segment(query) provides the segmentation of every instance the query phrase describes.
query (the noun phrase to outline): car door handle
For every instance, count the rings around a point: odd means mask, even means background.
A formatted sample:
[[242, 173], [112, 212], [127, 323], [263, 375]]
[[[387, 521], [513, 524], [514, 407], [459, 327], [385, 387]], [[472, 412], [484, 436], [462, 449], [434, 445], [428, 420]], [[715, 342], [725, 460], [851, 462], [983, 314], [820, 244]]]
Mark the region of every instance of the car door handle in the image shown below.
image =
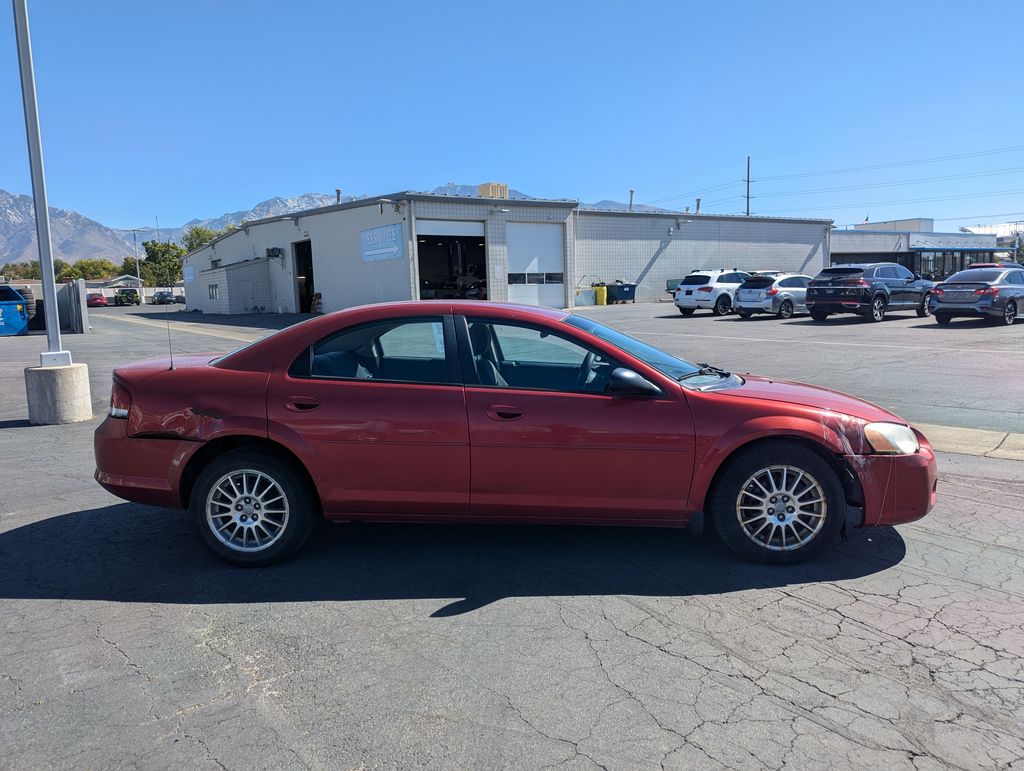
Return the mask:
[[498, 404], [492, 404], [487, 407], [486, 414], [492, 419], [496, 420], [509, 421], [518, 419], [523, 416], [523, 409], [514, 406]]
[[321, 405], [318, 399], [307, 397], [290, 397], [285, 403], [286, 408], [294, 412], [308, 412], [316, 409]]

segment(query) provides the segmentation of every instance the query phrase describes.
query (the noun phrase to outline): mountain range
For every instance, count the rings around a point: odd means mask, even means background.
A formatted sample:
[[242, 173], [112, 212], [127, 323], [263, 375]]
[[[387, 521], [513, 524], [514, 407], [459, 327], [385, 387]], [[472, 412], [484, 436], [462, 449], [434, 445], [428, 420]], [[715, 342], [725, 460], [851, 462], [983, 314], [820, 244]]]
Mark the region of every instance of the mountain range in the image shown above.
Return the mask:
[[[85, 258], [106, 258], [118, 264], [133, 252], [133, 235], [131, 230], [112, 228], [90, 219], [73, 210], [49, 207], [54, 258], [72, 262]], [[226, 213], [216, 217], [190, 220], [182, 226], [158, 229], [149, 227], [136, 229], [138, 243], [156, 238], [179, 242], [187, 228], [196, 225], [218, 230], [230, 225], [332, 205], [337, 201], [334, 194], [307, 193], [296, 197], [275, 197], [259, 203], [250, 209]], [[0, 266], [8, 263], [38, 259], [33, 203], [30, 196], [13, 194], [0, 189]], [[449, 183], [430, 190], [431, 194], [474, 197], [478, 195], [477, 186]], [[580, 204], [587, 208], [606, 210], [626, 210], [628, 205], [616, 201], [604, 200], [593, 204]], [[508, 198], [516, 200], [532, 200], [533, 196], [510, 189]], [[638, 211], [668, 211], [636, 203], [633, 208]]]

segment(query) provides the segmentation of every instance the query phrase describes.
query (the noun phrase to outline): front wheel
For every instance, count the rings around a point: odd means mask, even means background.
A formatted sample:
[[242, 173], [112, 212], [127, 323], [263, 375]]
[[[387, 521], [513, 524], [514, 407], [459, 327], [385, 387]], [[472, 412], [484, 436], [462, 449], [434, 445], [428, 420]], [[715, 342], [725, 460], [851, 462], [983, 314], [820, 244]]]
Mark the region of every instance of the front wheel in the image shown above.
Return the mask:
[[932, 294], [928, 293], [925, 293], [921, 303], [916, 312], [918, 317], [923, 318], [931, 316], [930, 299]]
[[221, 559], [239, 566], [264, 566], [283, 559], [302, 545], [312, 530], [315, 520], [313, 500], [307, 483], [292, 467], [272, 454], [256, 450], [237, 449], [220, 456], [201, 471], [192, 492], [190, 506], [194, 524], [205, 547]]
[[807, 447], [783, 441], [770, 441], [741, 450], [727, 461], [709, 497], [708, 510], [723, 541], [739, 555], [748, 560], [776, 564], [792, 564], [817, 556], [833, 543], [845, 519], [845, 498], [837, 473], [827, 461]]
[[717, 300], [714, 305], [713, 310], [714, 315], [718, 316], [722, 316], [727, 314], [731, 311], [732, 305], [731, 301], [728, 296], [723, 294]]
[[695, 310], [694, 308], [678, 308], [679, 312], [684, 316], [689, 316], [693, 314]]

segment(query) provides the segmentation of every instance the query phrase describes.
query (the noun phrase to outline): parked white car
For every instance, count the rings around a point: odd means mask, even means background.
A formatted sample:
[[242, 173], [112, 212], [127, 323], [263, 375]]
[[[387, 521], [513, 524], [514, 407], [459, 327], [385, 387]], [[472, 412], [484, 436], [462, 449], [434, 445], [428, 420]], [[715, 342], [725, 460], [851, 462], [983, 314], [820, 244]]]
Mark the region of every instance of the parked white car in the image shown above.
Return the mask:
[[681, 280], [674, 293], [674, 302], [682, 315], [690, 315], [698, 308], [710, 309], [716, 315], [724, 315], [732, 311], [734, 299], [733, 294], [740, 284], [750, 277], [749, 273], [734, 268], [730, 269], [695, 270]]
[[805, 302], [808, 283], [812, 280], [810, 276], [799, 274], [779, 273], [775, 275], [756, 275], [747, 280], [735, 292], [735, 310], [741, 318], [746, 319], [756, 313], [767, 313], [774, 314], [783, 319], [808, 312]]

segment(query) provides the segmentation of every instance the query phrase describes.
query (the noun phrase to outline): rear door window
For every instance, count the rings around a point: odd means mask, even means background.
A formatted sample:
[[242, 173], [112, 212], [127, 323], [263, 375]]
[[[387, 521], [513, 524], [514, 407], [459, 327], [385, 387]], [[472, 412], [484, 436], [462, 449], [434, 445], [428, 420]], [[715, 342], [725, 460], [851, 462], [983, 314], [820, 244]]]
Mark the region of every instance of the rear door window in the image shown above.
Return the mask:
[[1024, 285], [1024, 271], [1013, 271], [1008, 274], [1006, 280], [1009, 283], [1019, 285]]
[[894, 279], [898, 277], [895, 267], [891, 266], [883, 266], [875, 269], [875, 277], [885, 279]]

